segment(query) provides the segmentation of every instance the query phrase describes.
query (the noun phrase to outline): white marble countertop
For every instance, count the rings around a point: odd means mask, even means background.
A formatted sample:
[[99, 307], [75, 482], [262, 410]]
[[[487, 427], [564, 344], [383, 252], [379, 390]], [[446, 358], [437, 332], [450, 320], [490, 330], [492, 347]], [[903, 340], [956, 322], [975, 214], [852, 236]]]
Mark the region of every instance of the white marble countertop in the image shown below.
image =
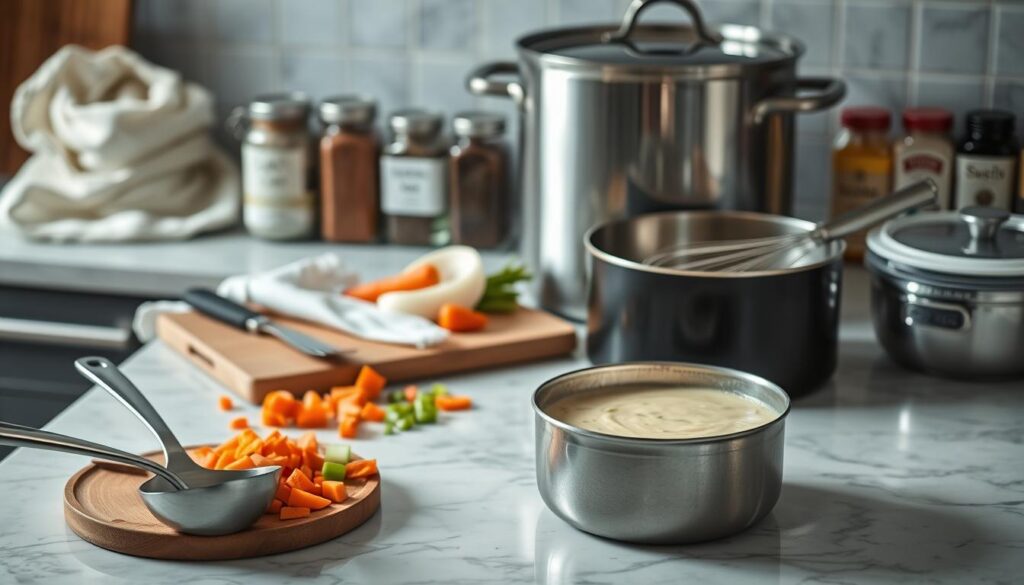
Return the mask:
[[[334, 244], [316, 241], [300, 242], [274, 242], [251, 238], [239, 230], [207, 235], [192, 240], [171, 242], [139, 242], [124, 244], [57, 244], [29, 241], [12, 232], [0, 230], [0, 285], [9, 285], [162, 298], [178, 296], [191, 286], [215, 287], [226, 276], [263, 271], [308, 256], [329, 252], [342, 253], [346, 261], [362, 269], [367, 277], [397, 272], [410, 261], [430, 249], [417, 247], [346, 244]], [[501, 262], [512, 255], [507, 253], [488, 252], [484, 261]]]
[[[546, 582], [551, 583], [757, 583], [973, 583], [1016, 583], [1024, 570], [1024, 388], [1021, 383], [981, 384], [948, 381], [908, 372], [888, 362], [876, 344], [865, 317], [863, 272], [850, 270], [847, 280], [840, 364], [832, 381], [818, 393], [796, 401], [787, 425], [784, 489], [775, 511], [747, 533], [704, 545], [655, 547], [621, 544], [580, 533], [557, 519], [541, 502], [534, 482], [531, 390], [551, 376], [587, 364], [577, 357], [445, 379], [455, 392], [473, 396], [474, 411], [445, 416], [442, 424], [391, 437], [366, 437], [354, 442], [359, 453], [380, 459], [384, 484], [382, 508], [365, 526], [328, 543], [284, 555], [226, 562], [185, 563], [144, 560], [102, 550], [79, 539], [64, 525], [61, 503], [63, 484], [85, 461], [72, 455], [20, 450], [0, 464], [0, 583], [192, 583], [196, 584], [323, 583], [422, 584]], [[216, 398], [224, 390], [166, 347], [155, 342], [127, 361], [126, 369], [186, 442], [218, 441], [226, 437], [229, 414], [216, 410]], [[137, 420], [102, 391], [94, 389], [55, 419], [47, 428], [137, 451], [154, 449], [155, 441]], [[255, 420], [255, 407], [244, 407]]]

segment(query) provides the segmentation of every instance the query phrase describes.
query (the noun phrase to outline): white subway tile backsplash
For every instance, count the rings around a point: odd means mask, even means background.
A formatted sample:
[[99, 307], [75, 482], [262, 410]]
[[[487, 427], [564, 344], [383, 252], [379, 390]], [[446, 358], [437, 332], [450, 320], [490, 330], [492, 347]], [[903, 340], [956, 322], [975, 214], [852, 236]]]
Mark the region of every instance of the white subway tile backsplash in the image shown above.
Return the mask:
[[348, 30], [351, 40], [351, 44], [355, 47], [401, 49], [407, 47], [409, 20], [409, 3], [405, 0], [349, 0]]
[[378, 101], [378, 116], [384, 125], [388, 114], [398, 109], [417, 105], [411, 101], [409, 62], [403, 58], [380, 55], [371, 57], [352, 57], [351, 62], [351, 86], [353, 91], [375, 97]]
[[476, 109], [476, 98], [465, 89], [464, 81], [467, 73], [477, 64], [469, 59], [451, 62], [447, 61], [439, 62], [425, 59], [416, 64], [415, 68], [418, 73], [413, 94], [414, 103], [425, 108], [445, 113], [449, 122], [451, 114], [461, 110]]
[[1019, 138], [1024, 142], [1024, 80], [1007, 81], [999, 82], [995, 83], [993, 106], [1002, 109], [1012, 112], [1016, 115], [1017, 121], [1017, 133]]
[[484, 55], [489, 58], [515, 58], [515, 40], [527, 33], [545, 27], [547, 3], [543, 0], [519, 0], [512, 2], [505, 0], [484, 0], [478, 3], [479, 9], [483, 11], [483, 27], [482, 34]]
[[209, 65], [211, 79], [215, 82], [214, 86], [218, 111], [223, 112], [237, 105], [247, 103], [254, 95], [282, 89], [277, 73], [278, 65], [278, 56], [274, 51], [267, 49], [248, 49], [222, 48], [212, 54]]
[[989, 7], [975, 4], [954, 5], [926, 3], [922, 5], [921, 25], [920, 70], [926, 72], [958, 73], [965, 74], [981, 74], [985, 72], [989, 33]]
[[477, 0], [420, 0], [419, 29], [418, 41], [420, 48], [435, 50], [455, 51], [476, 50], [478, 23], [477, 11]]
[[984, 84], [979, 80], [968, 80], [948, 79], [940, 77], [922, 76], [917, 81], [915, 106], [943, 107], [953, 112], [955, 116], [954, 134], [959, 135], [964, 131], [964, 124], [963, 115], [968, 111], [979, 108], [984, 102]]
[[623, 6], [615, 0], [555, 0], [557, 11], [557, 23], [564, 25], [597, 24], [604, 24], [621, 21], [623, 14]]
[[280, 22], [282, 43], [289, 45], [302, 45], [328, 47], [345, 45], [347, 29], [344, 11], [343, 0], [300, 0], [281, 4]]
[[806, 48], [806, 52], [800, 63], [806, 66], [827, 66], [833, 63], [834, 17], [834, 3], [830, 0], [812, 3], [804, 1], [776, 0], [772, 5], [771, 20], [771, 30], [784, 31], [802, 41]]
[[843, 67], [895, 70], [901, 70], [907, 68], [909, 57], [912, 12], [910, 3], [900, 4], [859, 3], [852, 0], [846, 4], [844, 36]]
[[848, 87], [847, 96], [843, 103], [843, 107], [854, 106], [878, 106], [887, 108], [894, 112], [898, 112], [907, 101], [907, 77], [902, 75], [885, 76], [879, 75], [867, 75], [859, 73], [849, 73], [844, 76]]
[[134, 34], [140, 38], [162, 38], [195, 39], [208, 35], [209, 9], [210, 3], [206, 0], [137, 0], [134, 5]]
[[339, 54], [320, 51], [314, 52], [307, 50], [287, 49], [283, 51], [281, 62], [281, 86], [288, 88], [299, 88], [316, 100], [329, 96], [353, 91], [350, 80], [348, 61]]
[[272, 43], [275, 39], [274, 23], [277, 17], [275, 2], [271, 0], [216, 0], [209, 3], [212, 13], [213, 33], [218, 40], [229, 42], [242, 43], [265, 44]]
[[1008, 5], [999, 7], [999, 20], [998, 35], [996, 45], [996, 74], [1024, 76], [1024, 3], [1019, 3], [1015, 8]]

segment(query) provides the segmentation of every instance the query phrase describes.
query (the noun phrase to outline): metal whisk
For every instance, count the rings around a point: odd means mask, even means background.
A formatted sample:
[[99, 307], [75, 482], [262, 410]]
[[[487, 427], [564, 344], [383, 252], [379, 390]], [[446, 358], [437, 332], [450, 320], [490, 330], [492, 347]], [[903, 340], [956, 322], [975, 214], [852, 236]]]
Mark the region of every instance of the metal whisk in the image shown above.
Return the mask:
[[713, 272], [740, 272], [786, 268], [793, 266], [803, 258], [826, 244], [873, 226], [900, 213], [935, 202], [938, 187], [929, 179], [925, 179], [822, 224], [810, 232], [760, 238], [687, 243], [664, 248], [644, 259], [644, 264], [681, 270]]

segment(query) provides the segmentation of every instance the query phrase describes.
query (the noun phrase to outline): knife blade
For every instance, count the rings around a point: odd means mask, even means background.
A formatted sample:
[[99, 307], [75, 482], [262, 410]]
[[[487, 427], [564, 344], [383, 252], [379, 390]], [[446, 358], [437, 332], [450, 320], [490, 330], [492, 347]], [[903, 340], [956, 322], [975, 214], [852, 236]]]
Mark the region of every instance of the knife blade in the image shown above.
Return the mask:
[[196, 288], [187, 290], [183, 298], [186, 302], [200, 312], [225, 323], [250, 332], [272, 335], [298, 351], [318, 358], [332, 358], [354, 352], [354, 350], [340, 349], [290, 328], [283, 326], [269, 318], [223, 297], [208, 289]]

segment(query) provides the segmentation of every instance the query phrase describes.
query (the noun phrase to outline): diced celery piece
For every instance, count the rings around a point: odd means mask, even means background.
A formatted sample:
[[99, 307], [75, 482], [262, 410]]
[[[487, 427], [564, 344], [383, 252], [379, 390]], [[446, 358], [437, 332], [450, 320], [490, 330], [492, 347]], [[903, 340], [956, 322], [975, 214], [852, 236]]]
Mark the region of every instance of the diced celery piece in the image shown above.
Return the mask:
[[344, 465], [349, 462], [351, 455], [351, 448], [349, 445], [341, 444], [329, 444], [325, 450], [325, 461], [327, 461]]
[[405, 401], [405, 393], [401, 390], [395, 390], [388, 393], [387, 399], [389, 403], [400, 403]]
[[436, 383], [431, 386], [430, 393], [434, 395], [448, 395], [448, 390], [446, 386], [440, 383]]
[[322, 468], [322, 474], [325, 481], [343, 481], [346, 476], [346, 468], [345, 464], [338, 463], [329, 461], [325, 461]]
[[409, 430], [413, 428], [415, 424], [415, 420], [413, 415], [408, 415], [398, 420], [395, 424], [395, 428], [401, 431], [405, 431]]
[[386, 409], [385, 420], [388, 422], [394, 423], [404, 417], [404, 415], [393, 409]]
[[385, 435], [391, 435], [395, 433], [394, 427], [394, 423], [391, 421], [386, 421], [384, 424], [384, 431], [383, 431]]

